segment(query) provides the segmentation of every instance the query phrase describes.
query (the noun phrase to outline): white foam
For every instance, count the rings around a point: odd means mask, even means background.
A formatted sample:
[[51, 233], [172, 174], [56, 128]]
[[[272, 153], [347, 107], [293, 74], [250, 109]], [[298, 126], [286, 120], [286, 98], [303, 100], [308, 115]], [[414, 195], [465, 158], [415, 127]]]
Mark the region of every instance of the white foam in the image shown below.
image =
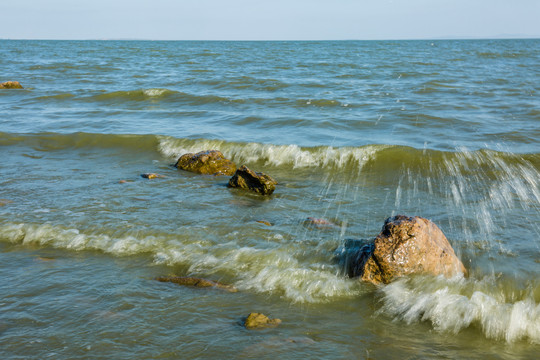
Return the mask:
[[[298, 251], [305, 252], [296, 247], [279, 246], [268, 248], [242, 247], [235, 241], [215, 243], [207, 240], [202, 240], [186, 231], [186, 236], [168, 235], [156, 236], [150, 235], [146, 236], [140, 232], [119, 234], [85, 233], [78, 230], [47, 224], [4, 224], [0, 229], [0, 241], [15, 243], [49, 246], [77, 251], [86, 250], [98, 250], [118, 256], [146, 253], [153, 254], [155, 263], [186, 266], [188, 274], [217, 274], [221, 276], [229, 274], [239, 289], [278, 294], [293, 302], [325, 302], [338, 297], [348, 297], [357, 295], [362, 288], [357, 281], [341, 277], [337, 268], [331, 265], [301, 263], [297, 259]], [[274, 238], [276, 234], [269, 234], [269, 239]]]
[[151, 89], [147, 89], [143, 90], [143, 94], [150, 97], [156, 97], [160, 96], [165, 93], [169, 91], [170, 90], [165, 89], [153, 88]]
[[303, 148], [296, 145], [278, 145], [255, 143], [234, 143], [217, 140], [189, 140], [163, 136], [159, 138], [159, 150], [165, 157], [177, 158], [184, 153], [194, 153], [210, 149], [220, 150], [225, 156], [239, 163], [247, 163], [262, 162], [267, 166], [288, 166], [293, 168], [322, 167], [342, 168], [348, 165], [354, 166], [361, 169], [367, 161], [372, 160], [377, 152], [389, 147], [384, 145], [368, 145], [361, 147], [349, 147], [337, 148], [329, 146], [310, 148]]
[[536, 303], [532, 297], [526, 297], [510, 302], [500, 290], [487, 291], [485, 284], [471, 280], [460, 279], [450, 283], [444, 279], [439, 279], [435, 285], [401, 279], [379, 289], [383, 296], [383, 306], [379, 312], [410, 324], [414, 322], [426, 321], [431, 322], [435, 330], [457, 333], [470, 326], [478, 326], [488, 338], [510, 342], [521, 340], [528, 340], [533, 343], [540, 344], [540, 305]]

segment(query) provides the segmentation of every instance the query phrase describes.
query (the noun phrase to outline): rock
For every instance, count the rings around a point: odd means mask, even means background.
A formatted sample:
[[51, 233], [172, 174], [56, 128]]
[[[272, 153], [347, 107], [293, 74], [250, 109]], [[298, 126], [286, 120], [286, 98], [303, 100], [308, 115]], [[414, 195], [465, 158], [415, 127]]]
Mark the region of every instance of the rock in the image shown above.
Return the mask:
[[263, 220], [258, 220], [255, 222], [263, 224], [267, 226], [272, 226], [272, 225], [269, 221]]
[[372, 242], [356, 244], [358, 251], [349, 252], [349, 261], [347, 272], [353, 276], [360, 276], [362, 280], [374, 283], [389, 283], [393, 278], [410, 274], [420, 274], [425, 273], [450, 277], [459, 274], [466, 274], [466, 270], [462, 262], [458, 259], [443, 232], [431, 221], [420, 217], [409, 217], [401, 215], [397, 215], [386, 220], [380, 234]]
[[266, 316], [260, 313], [250, 313], [243, 323], [245, 327], [250, 330], [254, 329], [258, 329], [278, 326], [281, 323], [281, 319], [270, 319]]
[[250, 190], [262, 195], [270, 195], [274, 192], [277, 182], [267, 174], [259, 172], [257, 173], [251, 170], [244, 165], [236, 171], [234, 175], [229, 181], [229, 187], [240, 188]]
[[191, 153], [185, 154], [180, 157], [175, 165], [176, 168], [183, 170], [201, 174], [218, 175], [225, 175], [229, 176], [233, 175], [236, 169], [236, 165], [230, 160], [225, 158], [221, 152], [217, 150], [210, 150], [204, 151], [195, 154]]
[[23, 89], [22, 85], [17, 81], [6, 81], [8, 82], [0, 83], [0, 89]]
[[312, 225], [318, 227], [331, 227], [336, 226], [336, 224], [328, 220], [320, 218], [308, 217], [305, 222], [308, 225]]
[[4, 206], [8, 204], [13, 203], [13, 201], [8, 199], [0, 199], [0, 206]]
[[164, 176], [159, 174], [153, 173], [144, 173], [140, 175], [142, 176], [141, 177], [149, 179], [162, 178], [166, 177]]
[[169, 277], [157, 277], [156, 280], [162, 282], [170, 282], [186, 286], [203, 287], [201, 288], [208, 287], [214, 287], [232, 292], [236, 292], [238, 291], [234, 286], [221, 283], [205, 279], [192, 277], [167, 276]]

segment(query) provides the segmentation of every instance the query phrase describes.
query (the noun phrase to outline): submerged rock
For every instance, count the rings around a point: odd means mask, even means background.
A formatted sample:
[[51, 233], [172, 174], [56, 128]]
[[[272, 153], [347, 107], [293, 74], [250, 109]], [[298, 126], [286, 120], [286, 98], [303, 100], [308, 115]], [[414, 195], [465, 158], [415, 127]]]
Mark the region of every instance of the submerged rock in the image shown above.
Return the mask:
[[234, 175], [229, 181], [229, 187], [240, 188], [250, 190], [262, 195], [270, 195], [274, 192], [277, 182], [267, 174], [260, 172], [254, 172], [244, 165], [236, 171]]
[[325, 227], [332, 227], [337, 226], [336, 224], [328, 220], [321, 218], [308, 217], [305, 222], [308, 225], [324, 228]]
[[236, 169], [236, 165], [230, 160], [225, 158], [221, 152], [217, 150], [209, 150], [196, 153], [197, 154], [189, 153], [185, 154], [180, 157], [175, 165], [176, 168], [183, 170], [201, 174], [216, 175], [225, 175], [229, 176], [233, 175]]
[[380, 234], [372, 242], [348, 243], [349, 249], [345, 263], [349, 276], [359, 276], [362, 280], [374, 283], [388, 283], [396, 277], [411, 274], [427, 273], [437, 275], [444, 275], [449, 277], [460, 274], [466, 274], [466, 269], [455, 253], [442, 231], [431, 221], [417, 216], [413, 217], [398, 215], [386, 220]]
[[9, 81], [1, 83], [0, 84], [0, 89], [23, 89], [23, 86], [17, 81]]
[[259, 313], [250, 313], [243, 323], [245, 327], [250, 330], [254, 329], [258, 329], [278, 326], [282, 321], [279, 319], [271, 319], [263, 314]]
[[205, 279], [193, 277], [166, 276], [168, 277], [157, 277], [156, 280], [162, 282], [170, 282], [185, 286], [202, 287], [202, 288], [209, 287], [214, 287], [232, 292], [237, 292], [237, 290], [234, 286], [221, 283]]
[[0, 199], [0, 206], [4, 206], [8, 204], [13, 203], [13, 201], [8, 199]]

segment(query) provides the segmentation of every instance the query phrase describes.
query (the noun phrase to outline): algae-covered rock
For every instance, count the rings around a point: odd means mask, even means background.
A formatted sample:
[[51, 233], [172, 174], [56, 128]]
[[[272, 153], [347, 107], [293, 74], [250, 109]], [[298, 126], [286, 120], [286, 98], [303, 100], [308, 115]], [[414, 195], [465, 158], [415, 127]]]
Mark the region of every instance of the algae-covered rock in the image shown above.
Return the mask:
[[277, 182], [267, 174], [260, 172], [254, 172], [244, 165], [236, 171], [234, 175], [229, 181], [229, 187], [240, 188], [250, 190], [262, 195], [270, 195], [274, 192]]
[[459, 274], [466, 274], [466, 270], [443, 233], [434, 223], [427, 219], [416, 216], [412, 217], [397, 215], [386, 220], [382, 230], [372, 243], [362, 247], [359, 260], [365, 264], [358, 267], [357, 274], [363, 280], [374, 283], [388, 283], [396, 277], [411, 274], [420, 274], [425, 273], [450, 277]]
[[234, 286], [220, 283], [218, 282], [200, 278], [192, 277], [166, 276], [168, 277], [157, 277], [156, 280], [162, 282], [170, 282], [175, 283], [179, 285], [190, 286], [203, 288], [208, 287], [213, 287], [229, 291], [230, 292], [237, 292], [237, 290]]
[[250, 313], [246, 319], [245, 318], [244, 324], [245, 328], [250, 330], [254, 329], [258, 329], [278, 326], [282, 321], [279, 319], [271, 319], [263, 314], [259, 313]]
[[159, 174], [153, 173], [145, 173], [141, 174], [141, 177], [148, 179], [164, 178], [165, 176]]
[[216, 175], [225, 175], [229, 176], [233, 175], [236, 169], [236, 165], [230, 160], [225, 158], [221, 152], [217, 150], [209, 150], [196, 153], [197, 154], [189, 153], [185, 154], [180, 157], [175, 165], [176, 168], [183, 170], [201, 174]]
[[1, 83], [0, 84], [0, 89], [23, 89], [23, 86], [17, 81], [9, 81]]

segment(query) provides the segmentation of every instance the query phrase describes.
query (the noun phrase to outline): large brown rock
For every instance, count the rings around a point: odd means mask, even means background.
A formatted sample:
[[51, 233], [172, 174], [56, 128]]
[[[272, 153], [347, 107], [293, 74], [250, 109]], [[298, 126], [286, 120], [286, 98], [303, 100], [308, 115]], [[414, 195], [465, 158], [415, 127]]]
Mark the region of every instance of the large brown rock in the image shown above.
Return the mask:
[[225, 158], [221, 152], [217, 150], [207, 150], [195, 154], [191, 153], [184, 154], [180, 157], [175, 165], [179, 169], [201, 174], [218, 175], [226, 175], [230, 176], [234, 174], [237, 166], [230, 160]]
[[9, 81], [1, 83], [0, 84], [0, 89], [23, 89], [22, 85], [17, 81]]
[[425, 273], [450, 277], [459, 274], [466, 274], [466, 269], [455, 253], [442, 231], [431, 221], [417, 216], [413, 217], [399, 215], [386, 219], [380, 234], [372, 241], [357, 247], [356, 251], [349, 254], [355, 261], [348, 263], [347, 270], [350, 276], [360, 276], [362, 280], [374, 283], [388, 283], [393, 279], [400, 276]]
[[277, 182], [267, 174], [260, 172], [254, 172], [244, 165], [236, 171], [234, 175], [229, 181], [229, 187], [241, 188], [253, 191], [262, 195], [270, 195], [274, 192]]

